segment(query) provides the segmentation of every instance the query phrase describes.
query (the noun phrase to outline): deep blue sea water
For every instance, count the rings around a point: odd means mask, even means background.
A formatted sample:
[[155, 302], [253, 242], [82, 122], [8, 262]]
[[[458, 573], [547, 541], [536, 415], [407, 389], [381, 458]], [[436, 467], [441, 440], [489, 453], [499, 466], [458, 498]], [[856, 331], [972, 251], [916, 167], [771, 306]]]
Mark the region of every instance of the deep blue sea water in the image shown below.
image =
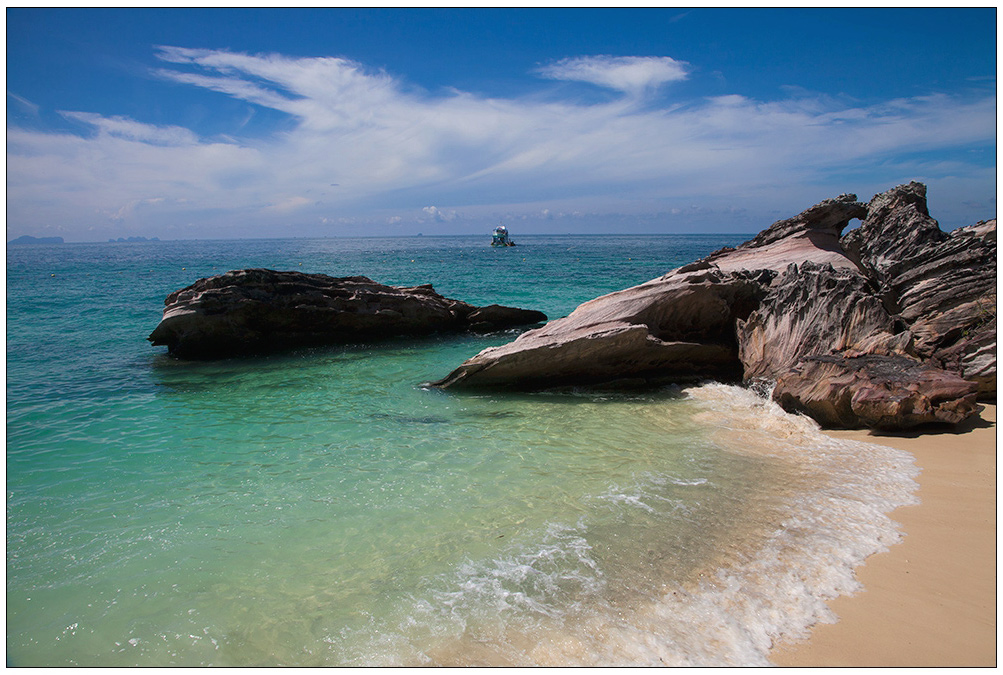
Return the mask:
[[852, 568], [899, 537], [886, 512], [913, 499], [915, 469], [907, 455], [883, 447], [832, 440], [747, 390], [716, 384], [625, 395], [599, 391], [477, 395], [422, 388], [482, 349], [515, 339], [516, 331], [356, 344], [256, 358], [193, 363], [175, 360], [145, 340], [159, 321], [165, 295], [203, 277], [245, 267], [295, 269], [338, 276], [363, 275], [394, 286], [432, 283], [439, 293], [475, 304], [497, 303], [542, 310], [554, 319], [599, 295], [649, 280], [745, 236], [517, 236], [515, 248], [490, 248], [487, 236], [123, 243], [7, 247], [7, 659], [22, 666], [473, 665], [764, 665], [771, 641], [831, 617], [823, 599], [856, 589]]

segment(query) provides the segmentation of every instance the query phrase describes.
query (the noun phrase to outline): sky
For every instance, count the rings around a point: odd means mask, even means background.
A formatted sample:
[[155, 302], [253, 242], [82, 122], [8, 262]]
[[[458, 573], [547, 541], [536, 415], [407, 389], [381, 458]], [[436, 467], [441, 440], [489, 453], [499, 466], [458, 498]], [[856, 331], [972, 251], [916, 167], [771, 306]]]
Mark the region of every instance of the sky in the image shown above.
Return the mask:
[[860, 8], [803, 9], [681, 8], [623, 9], [47, 9], [7, 7], [7, 240], [27, 234], [90, 242], [132, 236], [184, 239], [481, 234], [504, 222], [512, 233], [753, 233], [827, 198], [853, 192], [862, 200], [913, 179], [927, 184], [931, 213], [946, 230], [996, 217], [996, 7], [956, 9]]

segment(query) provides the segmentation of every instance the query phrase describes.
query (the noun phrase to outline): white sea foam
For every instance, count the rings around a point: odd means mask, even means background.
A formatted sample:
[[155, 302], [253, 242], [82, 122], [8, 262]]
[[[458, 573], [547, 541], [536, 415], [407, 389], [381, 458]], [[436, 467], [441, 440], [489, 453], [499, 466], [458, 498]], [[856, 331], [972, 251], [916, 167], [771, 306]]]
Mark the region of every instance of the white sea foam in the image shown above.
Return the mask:
[[[380, 648], [360, 657], [358, 662], [387, 663], [388, 648], [398, 655], [394, 662], [446, 665], [585, 665], [768, 666], [769, 649], [779, 638], [803, 636], [811, 624], [835, 620], [825, 601], [860, 589], [853, 570], [867, 557], [899, 541], [902, 535], [887, 514], [898, 506], [915, 503], [917, 469], [908, 454], [879, 445], [836, 439], [823, 435], [811, 420], [786, 414], [773, 403], [741, 388], [712, 384], [687, 392], [697, 420], [709, 427], [713, 442], [726, 452], [768, 463], [773, 482], [747, 501], [720, 543], [687, 565], [654, 565], [655, 580], [638, 552], [647, 542], [628, 539], [623, 550], [616, 551], [617, 528], [591, 514], [572, 526], [551, 524], [537, 537], [516, 544], [504, 555], [464, 564], [429, 593], [415, 600], [394, 636], [381, 627]], [[667, 486], [701, 491], [697, 505], [710, 498], [712, 482], [705, 478], [642, 474], [634, 485], [614, 485], [593, 500], [625, 517], [664, 518], [665, 528], [673, 528], [672, 517], [688, 518], [695, 509], [659, 491]], [[648, 551], [656, 557], [677, 555], [672, 538]], [[652, 414], [664, 414], [669, 408], [654, 407]]]
[[[860, 589], [852, 571], [867, 557], [901, 540], [897, 525], [886, 515], [896, 507], [915, 503], [917, 467], [908, 453], [873, 444], [837, 439], [822, 434], [813, 420], [784, 413], [778, 406], [744, 389], [714, 384], [690, 390], [690, 396], [704, 410], [696, 416], [714, 429], [723, 446], [731, 451], [775, 458], [789, 464], [798, 484], [788, 497], [782, 520], [760, 544], [740, 560], [722, 566], [689, 589], [675, 589], [638, 614], [664, 620], [643, 622], [647, 629], [654, 623], [659, 647], [650, 654], [664, 662], [693, 665], [766, 665], [769, 648], [778, 637], [803, 637], [811, 624], [835, 620], [825, 600]], [[703, 640], [689, 634], [685, 626], [698, 626]], [[648, 631], [640, 641], [651, 644]]]

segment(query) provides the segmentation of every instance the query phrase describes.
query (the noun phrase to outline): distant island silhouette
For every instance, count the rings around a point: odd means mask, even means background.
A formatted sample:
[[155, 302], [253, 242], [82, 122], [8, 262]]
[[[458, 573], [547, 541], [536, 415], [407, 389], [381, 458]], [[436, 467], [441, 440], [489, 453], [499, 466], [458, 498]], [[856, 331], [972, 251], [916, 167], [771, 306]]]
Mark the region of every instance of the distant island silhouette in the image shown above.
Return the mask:
[[63, 244], [64, 242], [63, 237], [35, 237], [24, 235], [7, 243], [10, 245], [26, 245], [49, 244]]

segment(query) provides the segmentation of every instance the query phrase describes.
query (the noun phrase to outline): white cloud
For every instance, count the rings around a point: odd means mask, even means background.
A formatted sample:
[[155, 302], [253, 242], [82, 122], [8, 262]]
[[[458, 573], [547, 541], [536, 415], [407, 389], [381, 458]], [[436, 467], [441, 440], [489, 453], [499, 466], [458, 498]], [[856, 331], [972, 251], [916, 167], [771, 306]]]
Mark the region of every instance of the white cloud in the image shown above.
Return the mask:
[[198, 67], [210, 74], [163, 69], [157, 71], [162, 77], [224, 93], [236, 98], [298, 116], [306, 128], [321, 130], [360, 126], [379, 122], [378, 109], [392, 102], [401, 95], [395, 80], [381, 72], [367, 72], [360, 63], [337, 57], [295, 58], [275, 54], [251, 55], [219, 50], [193, 49], [159, 46], [159, 57], [167, 62]]
[[557, 80], [580, 81], [633, 94], [639, 94], [667, 83], [685, 80], [687, 76], [687, 63], [667, 57], [644, 57], [584, 56], [583, 57], [567, 58], [539, 69], [539, 73], [545, 77]]
[[[634, 96], [650, 88], [686, 77], [686, 64], [667, 58], [587, 57], [568, 59], [548, 67], [548, 76], [592, 82], [626, 93], [624, 97], [593, 105], [526, 98], [488, 98], [457, 91], [434, 95], [416, 91], [386, 74], [340, 58], [300, 58], [166, 47], [160, 49], [162, 77], [291, 115], [290, 123], [264, 138], [240, 138], [244, 120], [235, 120], [230, 136], [207, 139], [184, 127], [153, 125], [121, 116], [69, 111], [62, 115], [97, 133], [83, 135], [8, 128], [8, 231], [13, 234], [40, 221], [59, 222], [83, 231], [98, 224], [139, 218], [150, 227], [195, 221], [216, 236], [265, 235], [290, 226], [290, 217], [314, 223], [334, 212], [385, 224], [392, 215], [410, 210], [427, 222], [452, 223], [459, 213], [426, 204], [447, 202], [464, 215], [517, 210], [538, 217], [544, 205], [556, 213], [670, 207], [697, 199], [731, 199], [740, 202], [762, 195], [801, 195], [831, 181], [832, 191], [810, 199], [866, 189], [829, 176], [881, 167], [901, 181], [920, 177], [897, 174], [894, 156], [995, 141], [995, 97], [924, 96], [863, 106], [799, 92], [796, 98], [764, 102], [736, 95], [689, 101], [668, 109], [638, 108]], [[984, 170], [955, 160], [949, 171], [960, 180], [985, 181]]]
[[138, 207], [149, 205], [155, 205], [164, 201], [163, 197], [150, 198], [133, 200], [119, 208], [115, 213], [110, 216], [112, 220], [121, 221], [132, 215]]
[[435, 206], [428, 206], [422, 208], [423, 213], [430, 217], [431, 220], [437, 222], [447, 222], [455, 220], [458, 216], [457, 212], [453, 210], [447, 211], [443, 211]]
[[100, 134], [158, 145], [193, 145], [199, 142], [198, 136], [186, 128], [175, 126], [157, 126], [138, 122], [121, 116], [105, 117], [93, 113], [81, 112], [59, 111], [63, 117], [97, 128]]
[[295, 211], [306, 205], [311, 203], [311, 199], [298, 195], [282, 197], [279, 201], [266, 205], [263, 210], [275, 213], [285, 213]]
[[40, 109], [39, 105], [34, 103], [23, 97], [8, 91], [7, 96], [12, 99], [24, 109], [33, 115], [38, 115]]

